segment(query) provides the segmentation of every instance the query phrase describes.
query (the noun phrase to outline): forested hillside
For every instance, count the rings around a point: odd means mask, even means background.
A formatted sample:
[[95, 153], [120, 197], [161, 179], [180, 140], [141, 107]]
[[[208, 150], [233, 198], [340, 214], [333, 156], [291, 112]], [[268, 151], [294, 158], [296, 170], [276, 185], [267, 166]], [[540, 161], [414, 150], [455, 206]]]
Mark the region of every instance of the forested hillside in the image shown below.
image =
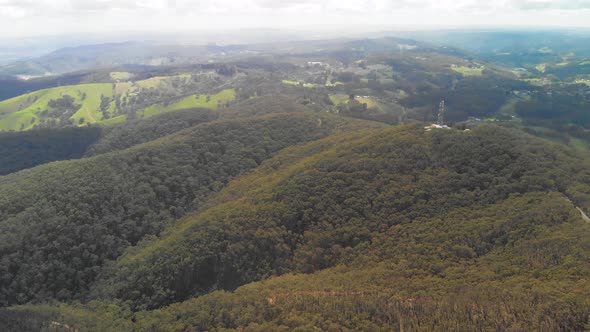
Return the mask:
[[147, 119], [138, 119], [106, 127], [98, 126], [43, 129], [19, 132], [0, 133], [0, 176], [54, 161], [76, 159], [124, 149], [162, 137], [196, 125], [214, 120], [218, 116], [207, 110], [200, 110], [191, 109], [165, 114]]
[[249, 174], [234, 180], [197, 211], [166, 230], [160, 237], [143, 240], [108, 268], [92, 291], [95, 301], [85, 305], [49, 307], [23, 307], [12, 310], [29, 310], [84, 330], [100, 331], [133, 330], [143, 331], [230, 330], [266, 331], [319, 330], [480, 330], [585, 330], [590, 322], [590, 288], [586, 277], [590, 271], [590, 225], [576, 207], [584, 211], [590, 208], [589, 160], [559, 146], [551, 145], [520, 132], [493, 126], [482, 126], [467, 132], [454, 130], [426, 132], [414, 125], [399, 128], [367, 130], [338, 135], [283, 151]]
[[101, 127], [101, 138], [89, 148], [85, 155], [92, 156], [109, 152], [123, 150], [139, 144], [149, 142], [158, 138], [166, 136], [196, 125], [212, 121], [220, 116], [206, 109], [187, 109], [172, 113], [168, 113], [146, 119], [138, 119], [115, 125], [106, 127]]
[[[507, 198], [512, 194], [523, 194], [529, 192], [567, 192], [569, 185], [578, 184], [570, 179], [574, 173], [581, 182], [590, 170], [582, 168], [557, 149], [546, 157], [548, 147], [526, 142], [524, 138], [498, 127], [483, 127], [474, 132], [440, 133], [423, 133], [418, 130], [391, 130], [370, 134], [351, 142], [333, 140], [329, 142], [339, 146], [311, 155], [297, 163], [272, 160], [273, 168], [286, 165], [276, 173], [268, 169], [240, 181], [250, 183], [249, 191], [235, 198], [234, 186], [227, 189], [234, 196], [232, 200], [214, 207], [184, 222], [160, 240], [147, 246], [142, 250], [124, 257], [115, 269], [115, 297], [133, 301], [135, 307], [152, 308], [178, 301], [214, 288], [232, 289], [236, 286], [271, 275], [292, 271], [310, 273], [336, 264], [347, 251], [371, 243], [375, 234], [396, 224], [411, 222], [418, 218], [431, 218], [464, 207], [474, 210]], [[477, 248], [463, 248], [467, 255], [476, 255]], [[486, 244], [478, 243], [484, 253], [491, 249]]]
[[271, 97], [263, 97], [246, 100], [226, 109], [214, 111], [206, 109], [187, 109], [158, 115], [153, 117], [136, 119], [108, 126], [99, 126], [60, 128], [51, 128], [19, 132], [0, 133], [0, 176], [53, 161], [77, 159], [124, 149], [178, 132], [183, 129], [218, 119], [244, 118], [274, 113], [310, 112], [309, 108], [296, 102], [294, 97], [280, 95]]
[[308, 114], [276, 115], [244, 120], [228, 120], [200, 125], [128, 150], [79, 160], [58, 162], [0, 177], [0, 250], [3, 254], [0, 269], [2, 275], [0, 301], [2, 305], [57, 299], [83, 298], [104, 262], [117, 258], [127, 246], [134, 245], [145, 236], [157, 234], [175, 219], [200, 206], [210, 194], [221, 189], [230, 178], [244, 173], [285, 147], [324, 137], [334, 132], [368, 125], [341, 118]]
[[81, 158], [87, 151], [90, 146], [99, 140], [101, 133], [101, 128], [89, 128], [64, 128], [60, 130], [46, 129], [31, 131], [14, 133], [0, 133], [0, 176], [56, 160], [73, 159]]

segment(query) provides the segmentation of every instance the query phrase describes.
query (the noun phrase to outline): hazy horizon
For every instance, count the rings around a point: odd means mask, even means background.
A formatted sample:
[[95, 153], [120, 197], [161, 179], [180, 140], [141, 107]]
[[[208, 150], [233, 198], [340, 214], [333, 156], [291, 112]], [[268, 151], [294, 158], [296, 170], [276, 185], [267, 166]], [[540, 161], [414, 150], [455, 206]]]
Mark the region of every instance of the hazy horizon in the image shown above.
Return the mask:
[[456, 1], [412, 0], [319, 1], [301, 0], [274, 1], [268, 0], [254, 0], [240, 1], [228, 0], [218, 1], [204, 0], [197, 3], [186, 0], [99, 0], [95, 1], [77, 0], [0, 0], [0, 39], [43, 36], [80, 35], [84, 34], [106, 36], [142, 34], [184, 34], [225, 33], [238, 30], [265, 29], [320, 32], [333, 30], [363, 32], [405, 29], [535, 27], [590, 28], [590, 1], [582, 0], [520, 0], [516, 1], [498, 0], [485, 1], [471, 0]]

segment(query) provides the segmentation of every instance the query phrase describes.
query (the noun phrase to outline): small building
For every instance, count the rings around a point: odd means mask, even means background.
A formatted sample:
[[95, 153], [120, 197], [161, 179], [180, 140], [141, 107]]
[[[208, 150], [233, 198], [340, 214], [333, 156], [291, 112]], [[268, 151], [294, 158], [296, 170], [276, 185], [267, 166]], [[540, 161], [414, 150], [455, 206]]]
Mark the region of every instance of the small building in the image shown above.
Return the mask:
[[428, 126], [426, 126], [424, 127], [425, 131], [431, 131], [435, 129], [452, 129], [446, 125], [432, 124]]

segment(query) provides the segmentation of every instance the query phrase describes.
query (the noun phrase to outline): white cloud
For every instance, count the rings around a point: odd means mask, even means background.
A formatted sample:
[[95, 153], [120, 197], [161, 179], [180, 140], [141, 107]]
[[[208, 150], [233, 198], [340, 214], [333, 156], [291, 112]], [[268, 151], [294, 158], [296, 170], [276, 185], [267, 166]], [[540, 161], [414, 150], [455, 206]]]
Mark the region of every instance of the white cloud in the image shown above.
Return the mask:
[[513, 6], [519, 9], [528, 10], [546, 10], [550, 9], [559, 10], [571, 10], [590, 9], [590, 0], [517, 0], [512, 2]]
[[428, 9], [449, 11], [490, 10], [550, 10], [577, 10], [590, 8], [590, 0], [440, 0], [275, 0], [199, 0], [195, 1], [187, 0], [0, 0], [0, 9], [22, 12], [29, 14], [65, 13], [78, 12], [82, 13], [99, 11], [105, 13], [116, 10], [131, 10], [172, 11], [182, 10], [194, 13], [227, 13], [238, 14], [252, 12], [274, 12], [279, 13], [312, 10], [319, 14], [328, 14], [332, 11], [355, 13], [377, 13], [384, 10]]
[[37, 30], [45, 32], [97, 31], [108, 30], [114, 31], [124, 29], [169, 31], [214, 28], [305, 26], [315, 24], [350, 25], [392, 24], [415, 25], [433, 24], [438, 25], [559, 25], [577, 25], [590, 26], [590, 0], [372, 0], [85, 0], [0, 0], [0, 36], [24, 34], [34, 34]]

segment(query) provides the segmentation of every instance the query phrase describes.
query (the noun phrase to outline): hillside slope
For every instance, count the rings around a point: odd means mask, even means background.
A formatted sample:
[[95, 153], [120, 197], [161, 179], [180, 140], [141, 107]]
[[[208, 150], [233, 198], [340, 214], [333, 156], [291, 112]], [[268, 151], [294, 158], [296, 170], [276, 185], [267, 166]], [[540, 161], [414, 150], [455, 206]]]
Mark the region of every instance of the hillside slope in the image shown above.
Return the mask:
[[[572, 199], [586, 209], [590, 169], [587, 162], [524, 135], [501, 128], [484, 126], [472, 132], [441, 132], [425, 133], [418, 128], [389, 129], [328, 139], [285, 152], [267, 163], [255, 173], [235, 181], [215, 199], [207, 203], [210, 208], [186, 219], [165, 233], [161, 239], [146, 243], [126, 254], [112, 269], [112, 280], [104, 282], [103, 290], [111, 297], [133, 301], [134, 308], [155, 308], [218, 288], [229, 289], [270, 276], [290, 272], [315, 272], [346, 261], [357, 255], [362, 260], [377, 253], [364, 250], [383, 236], [383, 232], [424, 219], [444, 218], [458, 211], [477, 211], [521, 195], [538, 194]], [[454, 253], [467, 259], [482, 256], [506, 244], [501, 232], [488, 238], [465, 239], [448, 246], [449, 254]], [[564, 222], [575, 212], [569, 202], [570, 212], [551, 217], [554, 223]], [[436, 271], [445, 267], [436, 267], [435, 257], [428, 257], [430, 268]], [[438, 234], [437, 229], [422, 229], [423, 234]], [[441, 263], [448, 264], [443, 255]]]
[[90, 146], [100, 141], [101, 131], [99, 127], [80, 127], [82, 128], [72, 127], [74, 128], [50, 129], [43, 129], [32, 131], [0, 133], [0, 176], [15, 172], [49, 162], [59, 160], [82, 158]]
[[586, 157], [519, 132], [495, 126], [480, 126], [469, 132], [455, 130], [426, 132], [417, 125], [345, 133], [287, 149], [263, 163], [255, 171], [234, 180], [191, 215], [171, 226], [162, 235], [141, 241], [103, 271], [100, 282], [92, 288], [96, 300], [83, 305], [29, 306], [12, 308], [1, 313], [32, 317], [31, 324], [47, 318], [82, 330], [103, 331], [137, 330], [141, 331], [232, 330], [260, 331], [327, 330], [343, 331], [438, 330], [585, 330], [590, 322], [590, 287], [587, 276], [590, 271], [590, 225], [579, 212], [590, 209], [590, 163]]
[[[396, 225], [372, 239], [372, 243], [352, 250], [339, 265], [311, 274], [289, 274], [242, 286], [234, 291], [217, 291], [160, 309], [134, 313], [124, 306], [106, 302], [92, 302], [86, 305], [21, 307], [11, 309], [13, 317], [27, 316], [31, 325], [50, 318], [87, 331], [185, 331], [189, 330], [228, 331], [522, 331], [583, 331], [588, 329], [590, 306], [587, 275], [590, 271], [590, 249], [586, 239], [590, 236], [590, 226], [560, 194], [529, 193], [506, 199], [479, 210], [459, 209], [446, 214], [444, 218], [422, 218], [410, 223]], [[475, 242], [489, 247], [484, 250], [476, 248]]]
[[227, 120], [199, 125], [161, 139], [126, 150], [73, 161], [56, 162], [0, 177], [0, 250], [2, 257], [0, 264], [0, 304], [5, 305], [38, 300], [80, 298], [85, 293], [105, 262], [118, 257], [126, 246], [135, 244], [147, 234], [157, 234], [175, 219], [200, 206], [212, 193], [221, 189], [229, 179], [244, 173], [253, 168], [285, 147], [324, 137], [336, 131], [380, 125], [334, 117], [309, 114], [290, 114], [240, 120]]
[[29, 131], [0, 133], [0, 175], [4, 175], [53, 161], [77, 159], [125, 149], [165, 136], [169, 135], [198, 124], [220, 119], [248, 118], [271, 113], [281, 113], [314, 112], [298, 102], [293, 98], [281, 95], [274, 96], [254, 98], [233, 104], [230, 108], [215, 110], [190, 108], [171, 112], [166, 112], [147, 118], [140, 118], [106, 126], [92, 126], [57, 128], [47, 128]]
[[169, 90], [182, 90], [179, 86], [189, 86], [192, 82], [191, 75], [174, 75], [176, 76], [154, 77], [146, 80], [111, 83], [103, 83], [81, 84], [44, 89], [22, 95], [6, 100], [0, 101], [0, 131], [20, 131], [32, 129], [38, 126], [51, 127], [78, 126], [97, 123], [104, 124], [113, 124], [125, 121], [130, 115], [147, 118], [158, 114], [192, 108], [200, 108], [215, 109], [221, 105], [225, 106], [236, 98], [235, 90], [231, 89], [222, 90], [217, 93], [206, 95], [197, 94], [176, 96], [168, 96]]
[[24, 74], [28, 75], [61, 74], [74, 71], [108, 67], [115, 67], [119, 65], [136, 65], [159, 66], [176, 64], [201, 63], [206, 62], [210, 53], [206, 46], [178, 45], [164, 45], [142, 42], [124, 42], [120, 43], [109, 43], [85, 45], [62, 48], [45, 55], [36, 58], [14, 62], [0, 67], [0, 74], [7, 75], [15, 75]]
[[494, 126], [483, 126], [470, 132], [446, 131], [426, 133], [415, 127], [375, 130], [334, 137], [287, 150], [262, 165], [255, 172], [234, 181], [195, 215], [186, 218], [160, 236], [129, 250], [108, 271], [95, 292], [105, 300], [124, 300], [135, 310], [157, 308], [217, 289], [231, 290], [251, 282], [286, 273], [307, 273], [294, 276], [285, 276], [240, 288], [234, 293], [215, 293], [161, 310], [136, 314], [138, 330], [232, 329], [271, 330], [311, 329], [311, 325], [356, 330], [397, 328], [403, 324], [421, 331], [444, 325], [452, 329], [521, 329], [532, 325], [542, 330], [579, 329], [587, 325], [590, 308], [587, 275], [590, 270], [590, 247], [586, 240], [590, 227], [575, 206], [588, 210], [590, 163], [570, 152], [520, 133]]
[[163, 114], [146, 119], [137, 119], [128, 121], [110, 126], [94, 126], [55, 128], [46, 128], [28, 131], [0, 133], [0, 175], [4, 175], [53, 161], [79, 159], [85, 157], [121, 150], [165, 136], [169, 135], [190, 127], [215, 120], [219, 115], [205, 109], [191, 109]]

